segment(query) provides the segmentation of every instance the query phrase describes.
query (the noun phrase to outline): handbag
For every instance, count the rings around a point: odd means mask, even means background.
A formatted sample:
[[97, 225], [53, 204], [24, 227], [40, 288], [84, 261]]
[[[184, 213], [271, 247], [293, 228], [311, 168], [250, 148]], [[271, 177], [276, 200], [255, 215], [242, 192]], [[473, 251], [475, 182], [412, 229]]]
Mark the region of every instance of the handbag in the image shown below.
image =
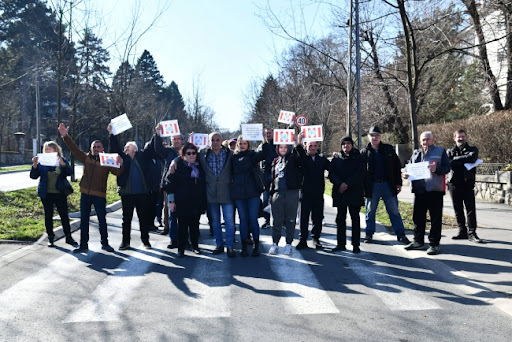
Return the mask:
[[266, 185], [266, 181], [265, 176], [261, 169], [258, 167], [254, 167], [252, 170], [257, 190], [261, 193], [262, 193], [265, 191]]
[[63, 173], [60, 173], [57, 178], [56, 185], [55, 184], [56, 189], [62, 193], [66, 196], [68, 196], [73, 193], [73, 189], [71, 185], [68, 181], [66, 177]]

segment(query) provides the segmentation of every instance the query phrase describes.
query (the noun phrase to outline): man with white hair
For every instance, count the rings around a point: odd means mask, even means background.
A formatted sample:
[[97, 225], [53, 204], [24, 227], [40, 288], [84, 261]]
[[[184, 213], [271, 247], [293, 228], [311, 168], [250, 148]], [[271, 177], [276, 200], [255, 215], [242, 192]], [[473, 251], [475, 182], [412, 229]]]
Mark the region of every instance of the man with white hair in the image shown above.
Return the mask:
[[111, 126], [109, 125], [108, 129], [110, 134], [110, 153], [119, 153], [123, 161], [125, 172], [117, 178], [122, 204], [123, 221], [122, 226], [122, 242], [118, 250], [125, 250], [130, 248], [130, 241], [131, 223], [133, 216], [134, 208], [137, 212], [139, 220], [139, 227], [141, 234], [141, 239], [146, 249], [150, 248], [148, 227], [150, 226], [151, 215], [149, 214], [155, 209], [150, 206], [151, 202], [151, 173], [149, 168], [152, 158], [158, 158], [150, 142], [148, 148], [142, 151], [138, 151], [137, 145], [133, 140], [126, 143], [123, 150], [121, 150], [116, 136], [112, 134]]
[[[414, 240], [404, 248], [407, 250], [423, 249], [426, 225], [426, 215], [428, 209], [431, 220], [431, 228], [428, 236], [430, 244], [426, 254], [432, 255], [440, 253], [440, 244], [442, 225], [442, 219], [443, 197], [445, 195], [446, 187], [445, 177], [450, 170], [450, 162], [444, 148], [439, 146], [434, 146], [434, 134], [430, 131], [425, 131], [420, 135], [420, 139], [422, 148], [414, 150], [409, 162], [411, 163], [428, 162], [428, 168], [430, 172], [430, 178], [415, 180], [411, 181], [412, 191], [415, 195], [413, 212], [414, 232]], [[403, 175], [404, 179], [409, 179], [409, 174], [405, 173]]]

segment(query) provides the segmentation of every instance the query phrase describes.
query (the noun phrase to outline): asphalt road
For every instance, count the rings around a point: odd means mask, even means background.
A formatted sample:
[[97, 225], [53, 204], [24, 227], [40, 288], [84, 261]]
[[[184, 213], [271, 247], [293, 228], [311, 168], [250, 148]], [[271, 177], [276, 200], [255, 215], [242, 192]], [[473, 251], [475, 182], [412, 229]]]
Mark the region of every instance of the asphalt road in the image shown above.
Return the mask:
[[[29, 175], [31, 171], [19, 171], [15, 172], [4, 173], [0, 174], [0, 192], [4, 192], [16, 190], [23, 189], [31, 187], [38, 185], [39, 179], [31, 179]], [[75, 175], [77, 178], [81, 178], [83, 173], [83, 167], [80, 165], [75, 165]]]
[[[135, 219], [130, 251], [117, 251], [121, 238], [121, 211], [108, 214], [109, 239], [116, 252], [108, 253], [101, 250], [95, 220], [91, 225], [90, 252], [82, 255], [72, 255], [70, 246], [59, 240], [53, 249], [40, 245], [29, 246], [3, 257], [0, 267], [0, 341], [64, 341], [77, 340], [100, 341], [491, 341], [509, 341], [512, 334], [512, 315], [496, 304], [504, 298], [484, 284], [460, 275], [446, 259], [452, 255], [427, 256], [424, 251], [406, 252], [395, 238], [382, 230], [375, 235], [376, 244], [362, 244], [362, 254], [352, 254], [350, 244], [347, 252], [331, 253], [335, 240], [334, 211], [326, 206], [326, 223], [323, 233], [324, 250], [293, 251], [292, 256], [262, 254], [259, 258], [228, 258], [225, 254], [213, 255], [214, 241], [209, 235], [205, 220], [201, 226], [201, 247], [204, 253], [198, 257], [187, 251], [184, 259], [176, 258], [176, 250], [167, 250], [168, 238], [151, 233], [152, 250], [143, 250]], [[487, 259], [487, 268], [494, 273], [510, 273], [510, 263], [500, 259], [494, 264]], [[265, 252], [271, 246], [270, 230], [262, 230]], [[469, 263], [469, 255], [452, 262]], [[499, 285], [511, 287], [512, 277], [509, 282], [504, 281]], [[78, 240], [80, 234], [76, 231], [73, 236]]]

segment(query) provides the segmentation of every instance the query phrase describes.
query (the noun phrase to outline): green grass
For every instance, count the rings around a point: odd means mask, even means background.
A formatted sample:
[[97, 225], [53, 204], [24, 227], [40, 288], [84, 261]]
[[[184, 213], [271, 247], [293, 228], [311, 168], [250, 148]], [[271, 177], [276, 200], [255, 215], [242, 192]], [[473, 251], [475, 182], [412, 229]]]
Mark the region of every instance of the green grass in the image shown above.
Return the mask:
[[[0, 239], [17, 240], [36, 240], [45, 232], [44, 219], [44, 213], [41, 201], [36, 192], [36, 186], [30, 188], [7, 192], [0, 192]], [[107, 186], [107, 205], [121, 199], [117, 193], [116, 176], [109, 175]], [[68, 206], [69, 212], [80, 211], [80, 194], [78, 182], [72, 184], [74, 191], [68, 198]], [[54, 221], [54, 227], [60, 226], [60, 221]], [[56, 210], [54, 215], [57, 215]]]
[[23, 166], [7, 167], [0, 167], [0, 173], [10, 172], [12, 171], [27, 170], [31, 170], [29, 169], [33, 166], [31, 165], [21, 165]]

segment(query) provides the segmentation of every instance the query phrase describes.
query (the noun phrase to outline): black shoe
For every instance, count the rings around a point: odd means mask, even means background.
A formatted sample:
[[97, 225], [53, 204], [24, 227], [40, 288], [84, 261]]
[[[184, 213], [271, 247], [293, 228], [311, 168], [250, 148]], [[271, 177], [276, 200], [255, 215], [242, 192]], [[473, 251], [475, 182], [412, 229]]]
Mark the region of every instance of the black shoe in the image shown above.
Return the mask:
[[347, 248], [343, 245], [337, 245], [331, 250], [334, 252], [341, 251], [345, 251], [346, 249]]
[[314, 245], [316, 249], [322, 249], [323, 247], [319, 240], [320, 239], [313, 239], [313, 245]]
[[52, 247], [56, 246], [54, 244], [54, 237], [52, 236], [53, 237], [48, 237], [48, 241], [47, 245], [48, 247]]
[[404, 235], [403, 236], [397, 237], [397, 241], [405, 244], [409, 244], [410, 242], [408, 238]]
[[468, 234], [464, 232], [459, 232], [458, 234], [452, 237], [452, 239], [457, 240], [464, 240], [468, 239]]
[[78, 243], [70, 236], [67, 236], [66, 239], [66, 243], [72, 245], [74, 247], [78, 247]]
[[224, 246], [218, 246], [213, 250], [212, 254], [217, 255], [223, 253], [224, 253]]
[[173, 249], [178, 247], [177, 244], [178, 243], [173, 242], [166, 247], [169, 249]]
[[235, 257], [235, 252], [233, 248], [229, 248], [228, 246], [227, 251], [227, 253], [228, 257], [232, 258]]
[[297, 250], [307, 249], [308, 248], [307, 241], [304, 239], [300, 239], [300, 240], [296, 247]]
[[151, 232], [158, 231], [159, 231], [158, 227], [157, 227], [154, 225], [151, 226], [146, 229]]
[[[247, 249], [247, 245], [248, 245], [246, 241], [242, 241], [242, 247], [240, 255], [243, 257], [247, 257], [249, 255]], [[228, 250], [228, 256], [229, 254], [229, 248]]]
[[147, 242], [143, 242], [144, 248], [147, 249], [151, 249], [152, 246], [151, 245], [148, 240]]
[[365, 240], [364, 238], [364, 243], [372, 243], [373, 241], [373, 236], [371, 235], [366, 235]]
[[354, 253], [356, 254], [361, 252], [360, 248], [358, 247], [360, 246], [353, 246], [353, 253]]
[[109, 245], [108, 244], [104, 244], [103, 246], [102, 244], [102, 249], [108, 252], [114, 252], [114, 248], [113, 248]]
[[88, 246], [84, 246], [84, 247], [81, 246], [73, 250], [73, 253], [83, 253], [88, 251]]
[[254, 240], [256, 241], [254, 241], [254, 246], [252, 251], [251, 256], [256, 257], [260, 255], [259, 245], [259, 241]]
[[164, 230], [160, 232], [160, 235], [168, 235], [169, 234], [169, 230], [164, 229]]
[[130, 243], [122, 242], [122, 243], [118, 249], [121, 250], [126, 250], [130, 249]]
[[185, 255], [185, 251], [181, 249], [179, 249], [177, 255], [178, 258], [183, 258]]
[[261, 227], [261, 229], [266, 229], [271, 228], [270, 224], [267, 222], [265, 222]]
[[478, 237], [476, 233], [473, 233], [468, 235], [468, 240], [472, 242], [479, 243], [483, 243], [484, 241]]
[[196, 247], [192, 247], [192, 251], [193, 253], [198, 255], [202, 254], [199, 248], [200, 247], [194, 246]]

